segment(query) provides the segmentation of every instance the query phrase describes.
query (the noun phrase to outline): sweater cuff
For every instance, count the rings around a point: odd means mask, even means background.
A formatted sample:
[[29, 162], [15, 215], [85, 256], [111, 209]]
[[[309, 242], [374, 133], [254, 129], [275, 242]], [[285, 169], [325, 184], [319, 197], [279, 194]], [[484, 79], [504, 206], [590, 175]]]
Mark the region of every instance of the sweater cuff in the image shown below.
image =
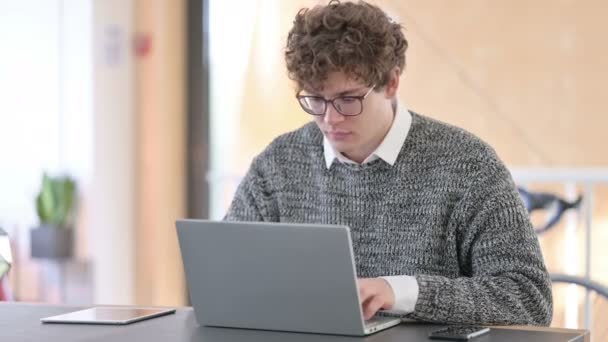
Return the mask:
[[446, 283], [448, 280], [446, 278], [438, 276], [422, 275], [416, 275], [415, 277], [419, 285], [419, 295], [414, 314], [418, 319], [431, 320], [435, 320], [441, 317], [446, 318], [450, 317], [455, 309], [449, 306], [454, 303], [447, 303], [443, 300], [440, 297], [445, 288]]

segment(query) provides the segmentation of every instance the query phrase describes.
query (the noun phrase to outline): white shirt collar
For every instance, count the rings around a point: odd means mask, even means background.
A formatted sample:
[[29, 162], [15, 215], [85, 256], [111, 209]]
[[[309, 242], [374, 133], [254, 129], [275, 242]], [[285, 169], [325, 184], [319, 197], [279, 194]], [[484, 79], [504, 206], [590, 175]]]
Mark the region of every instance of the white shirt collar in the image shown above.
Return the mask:
[[[411, 115], [406, 106], [397, 102], [397, 106], [394, 119], [390, 129], [384, 139], [374, 152], [364, 160], [362, 164], [368, 163], [380, 158], [392, 166], [395, 162], [408, 135], [411, 125], [412, 119]], [[335, 150], [327, 138], [324, 137], [324, 155], [327, 168], [329, 169], [336, 158], [343, 163], [358, 164]]]

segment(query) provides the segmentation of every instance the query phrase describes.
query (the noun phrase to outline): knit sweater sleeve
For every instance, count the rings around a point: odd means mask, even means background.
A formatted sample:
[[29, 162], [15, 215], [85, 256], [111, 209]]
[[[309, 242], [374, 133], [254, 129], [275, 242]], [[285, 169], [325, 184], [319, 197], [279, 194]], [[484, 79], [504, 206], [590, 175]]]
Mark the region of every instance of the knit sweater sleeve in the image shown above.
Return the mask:
[[269, 197], [268, 193], [265, 189], [265, 182], [261, 170], [260, 161], [260, 157], [256, 157], [253, 161], [247, 173], [238, 186], [230, 206], [224, 218], [225, 221], [241, 221], [245, 222], [266, 221], [273, 221], [269, 218], [268, 211], [268, 207]]
[[472, 182], [452, 216], [456, 224], [460, 272], [461, 276], [457, 278], [421, 274], [416, 276], [419, 286], [419, 295], [414, 311], [410, 316], [417, 319], [447, 323], [549, 325], [552, 317], [552, 299], [550, 279], [544, 263], [537, 238], [508, 171], [496, 156], [479, 164], [478, 171], [469, 178]]

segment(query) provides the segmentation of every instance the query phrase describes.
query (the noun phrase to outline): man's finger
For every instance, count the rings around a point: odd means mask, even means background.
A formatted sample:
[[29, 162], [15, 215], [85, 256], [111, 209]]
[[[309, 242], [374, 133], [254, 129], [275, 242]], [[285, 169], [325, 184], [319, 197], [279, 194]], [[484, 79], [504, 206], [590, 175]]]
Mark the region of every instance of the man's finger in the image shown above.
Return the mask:
[[359, 298], [360, 304], [363, 304], [376, 294], [373, 286], [369, 286], [369, 283], [365, 281], [359, 281], [358, 286], [359, 284]]
[[368, 320], [372, 318], [384, 304], [384, 301], [378, 296], [376, 296], [364, 304], [363, 310], [364, 312], [364, 316], [365, 320]]

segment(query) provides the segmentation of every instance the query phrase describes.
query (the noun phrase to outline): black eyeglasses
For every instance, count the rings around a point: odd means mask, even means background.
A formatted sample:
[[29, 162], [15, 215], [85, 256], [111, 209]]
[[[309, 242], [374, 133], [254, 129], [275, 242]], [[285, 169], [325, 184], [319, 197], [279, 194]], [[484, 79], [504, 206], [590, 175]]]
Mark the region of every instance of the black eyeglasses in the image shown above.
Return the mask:
[[362, 96], [342, 96], [327, 100], [325, 98], [318, 96], [303, 96], [298, 94], [296, 97], [303, 110], [309, 114], [318, 116], [319, 115], [324, 115], [327, 109], [328, 103], [331, 103], [334, 108], [341, 114], [345, 116], [355, 116], [361, 114], [363, 109], [363, 101], [371, 92], [375, 88], [375, 84]]

